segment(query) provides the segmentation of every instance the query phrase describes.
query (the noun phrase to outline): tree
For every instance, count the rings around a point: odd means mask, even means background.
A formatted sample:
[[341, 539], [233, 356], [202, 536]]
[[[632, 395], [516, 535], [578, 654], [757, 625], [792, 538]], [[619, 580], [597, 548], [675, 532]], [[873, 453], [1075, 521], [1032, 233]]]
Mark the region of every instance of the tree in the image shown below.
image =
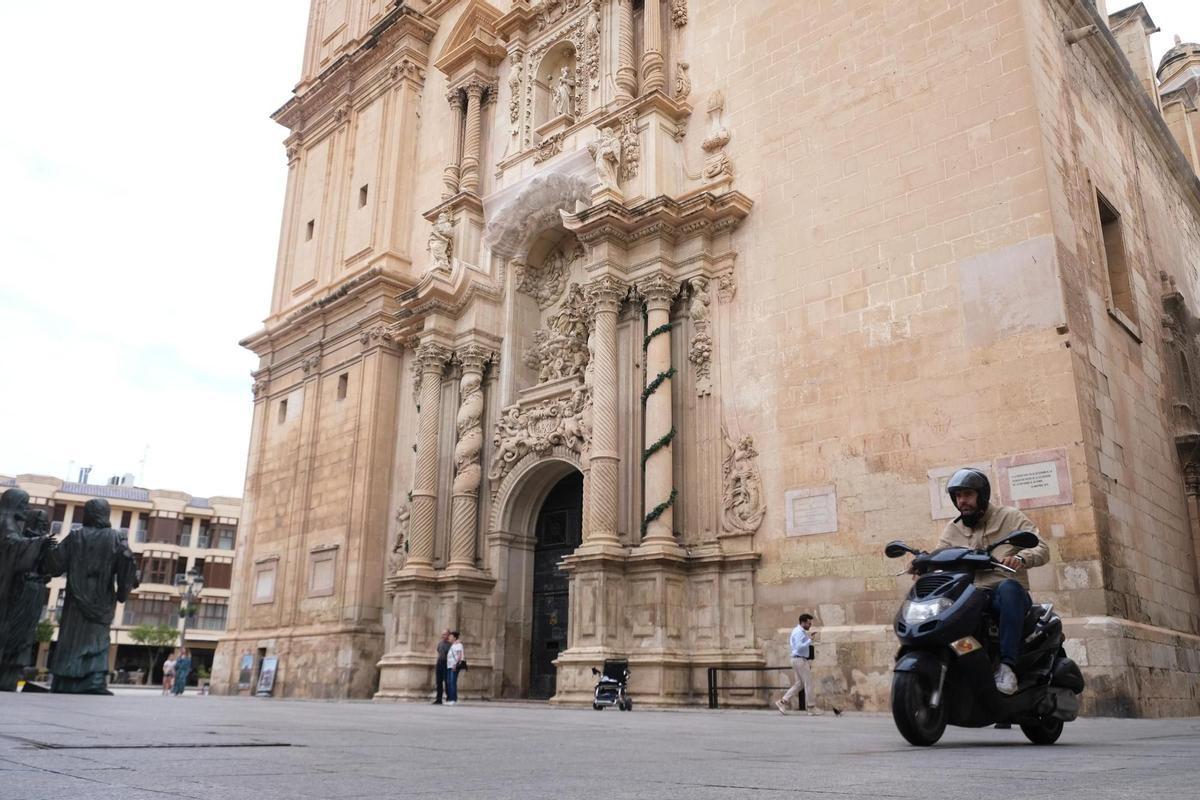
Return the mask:
[[43, 620], [38, 623], [36, 631], [36, 642], [43, 644], [47, 644], [52, 641], [55, 628], [54, 624], [47, 620]]
[[144, 623], [136, 626], [129, 631], [129, 636], [135, 643], [146, 646], [151, 649], [145, 683], [149, 683], [153, 674], [153, 668], [162, 650], [174, 646], [178, 638], [178, 631], [174, 626], [165, 624], [153, 625]]

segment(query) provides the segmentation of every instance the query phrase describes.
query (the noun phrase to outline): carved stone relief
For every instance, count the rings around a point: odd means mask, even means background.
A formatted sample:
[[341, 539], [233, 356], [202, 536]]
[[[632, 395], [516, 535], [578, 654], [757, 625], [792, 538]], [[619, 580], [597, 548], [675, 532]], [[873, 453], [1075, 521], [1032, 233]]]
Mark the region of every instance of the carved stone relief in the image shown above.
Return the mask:
[[691, 280], [692, 297], [688, 312], [693, 325], [693, 334], [689, 346], [689, 361], [694, 365], [697, 396], [707, 396], [711, 394], [712, 387], [711, 376], [711, 356], [713, 348], [711, 329], [710, 297], [708, 291], [708, 281], [705, 277]]
[[520, 262], [514, 262], [513, 267], [518, 290], [535, 298], [540, 309], [546, 309], [560, 300], [567, 285], [573, 264], [586, 255], [580, 244], [566, 252], [562, 247], [548, 254], [540, 269]]
[[506, 408], [497, 424], [493, 441], [494, 453], [488, 475], [493, 492], [497, 490], [500, 482], [518, 461], [530, 452], [545, 455], [553, 448], [561, 445], [582, 454], [586, 441], [584, 415], [587, 402], [586, 391], [579, 387], [570, 397], [547, 400], [523, 410], [519, 403]]
[[684, 27], [688, 21], [688, 9], [687, 0], [671, 0], [671, 18], [673, 25], [677, 28]]
[[709, 134], [701, 144], [703, 150], [708, 153], [703, 170], [703, 177], [712, 179], [722, 175], [733, 175], [733, 164], [724, 150], [731, 138], [729, 130], [723, 125], [722, 118], [725, 102], [723, 92], [716, 90], [710, 95], [707, 112], [709, 117]]
[[763, 501], [761, 476], [756, 460], [758, 454], [754, 447], [752, 437], [748, 435], [736, 443], [731, 440], [727, 431], [723, 426], [722, 433], [728, 452], [722, 466], [723, 489], [722, 502], [722, 526], [728, 533], [754, 533], [763, 521], [766, 511]]
[[562, 152], [563, 146], [563, 135], [561, 131], [541, 141], [537, 146], [537, 152], [534, 157], [534, 163], [540, 163], [545, 161]]
[[608, 190], [619, 191], [622, 157], [622, 148], [621, 139], [616, 135], [611, 127], [605, 127], [600, 130], [598, 138], [588, 144], [588, 151], [594, 161], [598, 179], [601, 187]]
[[[538, 29], [547, 31], [544, 37], [525, 54], [525, 65], [520, 79], [524, 100], [524, 113], [522, 147], [529, 147], [533, 142], [535, 92], [533, 85], [535, 73], [547, 52], [561, 42], [568, 41], [572, 44], [575, 55], [569, 77], [569, 116], [584, 115], [590, 107], [590, 90], [599, 90], [599, 76], [601, 37], [601, 20], [598, 0], [542, 0], [532, 6], [537, 15]], [[553, 93], [550, 108], [560, 114], [567, 112], [556, 110], [563, 106], [561, 97], [555, 106]], [[572, 22], [565, 22], [571, 14], [583, 8], [589, 9], [587, 14], [577, 14]], [[554, 153], [544, 156], [539, 144], [539, 155], [543, 161]]]
[[395, 541], [388, 560], [388, 571], [390, 575], [395, 575], [403, 568], [407, 560], [408, 552], [408, 540], [410, 511], [409, 502], [404, 502], [396, 514], [397, 530]]
[[689, 72], [690, 63], [681, 61], [676, 64], [674, 91], [675, 99], [682, 102], [686, 100], [691, 93], [692, 87]]
[[1197, 405], [1200, 389], [1195, 370], [1200, 361], [1200, 321], [1194, 317], [1183, 295], [1176, 287], [1174, 279], [1162, 271], [1160, 275], [1163, 292], [1162, 301], [1164, 312], [1162, 319], [1163, 339], [1166, 346], [1169, 395], [1176, 436], [1193, 436], [1200, 432], [1200, 409]]
[[534, 331], [534, 344], [523, 353], [523, 362], [530, 368], [538, 371], [538, 384], [575, 375], [581, 375], [588, 363], [587, 345], [589, 305], [584, 293], [578, 284], [571, 284], [561, 310], [549, 318], [548, 327]]
[[626, 181], [637, 177], [640, 163], [640, 143], [637, 124], [636, 114], [631, 111], [619, 118], [622, 126], [620, 136], [621, 149], [620, 156], [620, 172], [621, 180]]
[[724, 273], [717, 277], [718, 286], [717, 291], [719, 301], [723, 304], [731, 302], [736, 293], [736, 280], [733, 273]]
[[428, 238], [427, 249], [431, 256], [432, 262], [431, 268], [449, 271], [452, 252], [453, 238], [453, 226], [447, 213], [443, 211], [438, 217], [432, 228]]
[[512, 123], [514, 134], [518, 132], [517, 124], [520, 116], [520, 99], [522, 90], [524, 70], [523, 60], [523, 51], [516, 50], [510, 55], [511, 67], [510, 76], [508, 81], [510, 93], [509, 112], [510, 123]]

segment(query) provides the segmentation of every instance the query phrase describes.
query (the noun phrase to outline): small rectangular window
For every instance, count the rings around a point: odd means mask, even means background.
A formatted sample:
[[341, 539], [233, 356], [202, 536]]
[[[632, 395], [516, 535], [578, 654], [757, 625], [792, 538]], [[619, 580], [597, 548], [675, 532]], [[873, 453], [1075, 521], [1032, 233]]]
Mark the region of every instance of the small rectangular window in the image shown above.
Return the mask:
[[340, 401], [346, 398], [348, 391], [348, 373], [343, 373], [338, 377], [337, 394], [337, 399]]
[[282, 399], [279, 404], [278, 417], [278, 423], [282, 424], [286, 421], [287, 415], [287, 399]]
[[362, 208], [366, 206], [368, 197], [368, 185], [364, 184], [359, 190], [358, 207]]
[[308, 241], [312, 239], [314, 234], [315, 224], [315, 220], [308, 220], [306, 227], [306, 233], [305, 240]]
[[1096, 195], [1102, 238], [1103, 252], [1109, 287], [1109, 300], [1110, 312], [1114, 310], [1125, 316], [1124, 320], [1114, 313], [1118, 320], [1126, 324], [1137, 325], [1137, 316], [1131, 277], [1131, 267], [1128, 260], [1123, 238], [1123, 228], [1121, 216], [1102, 194], [1097, 191]]

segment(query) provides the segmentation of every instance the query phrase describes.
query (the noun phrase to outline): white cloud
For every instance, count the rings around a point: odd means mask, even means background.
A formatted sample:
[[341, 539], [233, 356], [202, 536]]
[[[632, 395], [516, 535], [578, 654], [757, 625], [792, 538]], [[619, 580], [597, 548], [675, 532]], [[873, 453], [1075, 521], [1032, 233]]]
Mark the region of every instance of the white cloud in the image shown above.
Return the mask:
[[0, 53], [9, 113], [0, 135], [0, 339], [18, 374], [5, 377], [0, 473], [37, 472], [67, 477], [68, 464], [94, 464], [93, 481], [126, 471], [138, 473], [145, 446], [149, 448], [142, 485], [180, 489], [198, 495], [241, 495], [251, 413], [250, 372], [257, 360], [236, 342], [258, 328], [269, 304], [286, 170], [281, 141], [287, 132], [269, 119], [299, 77], [307, 4], [270, 0], [181, 4], [129, 0], [123, 3], [11, 3], [0, 8], [0, 29], [10, 33]]

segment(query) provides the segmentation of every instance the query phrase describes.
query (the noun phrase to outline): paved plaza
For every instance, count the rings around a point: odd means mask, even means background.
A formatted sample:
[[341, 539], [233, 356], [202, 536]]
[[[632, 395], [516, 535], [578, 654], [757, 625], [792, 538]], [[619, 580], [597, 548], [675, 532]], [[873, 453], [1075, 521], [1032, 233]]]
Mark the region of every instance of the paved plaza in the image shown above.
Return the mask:
[[1200, 780], [1200, 719], [1168, 720], [1085, 719], [1069, 726], [1060, 745], [1044, 748], [1027, 745], [1019, 731], [951, 729], [939, 747], [918, 750], [903, 743], [887, 715], [781, 716], [773, 711], [590, 711], [525, 704], [475, 703], [455, 707], [190, 696], [172, 700], [148, 691], [106, 698], [0, 694], [0, 799], [9, 800], [215, 798], [227, 799], [364, 798], [759, 798], [951, 798], [1195, 798]]

